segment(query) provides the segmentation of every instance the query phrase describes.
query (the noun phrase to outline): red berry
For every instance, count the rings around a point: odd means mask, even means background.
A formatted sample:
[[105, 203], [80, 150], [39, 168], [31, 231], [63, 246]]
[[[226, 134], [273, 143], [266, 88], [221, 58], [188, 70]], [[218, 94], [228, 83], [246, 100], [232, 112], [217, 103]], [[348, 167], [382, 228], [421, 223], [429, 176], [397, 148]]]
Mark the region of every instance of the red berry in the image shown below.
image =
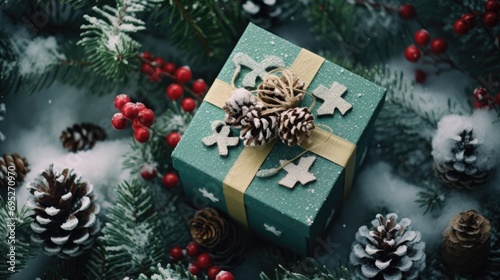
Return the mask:
[[192, 77], [192, 74], [190, 68], [187, 66], [182, 66], [175, 71], [175, 77], [178, 82], [182, 84], [184, 84], [190, 81]]
[[176, 131], [169, 133], [166, 138], [166, 141], [169, 147], [174, 148], [176, 147], [182, 136], [181, 135], [179, 132], [174, 132]]
[[119, 94], [121, 95], [117, 95], [114, 100], [114, 106], [119, 110], [121, 110], [124, 105], [129, 102], [130, 102], [130, 98], [125, 94]]
[[183, 252], [182, 248], [178, 246], [177, 246], [170, 248], [170, 256], [172, 259], [177, 261], [182, 259], [183, 255], [184, 255]]
[[420, 50], [414, 45], [409, 45], [405, 50], [405, 56], [407, 60], [411, 62], [415, 62], [419, 60], [420, 56]]
[[137, 102], [135, 103], [139, 112], [144, 109], [147, 108], [146, 105], [140, 102]]
[[207, 86], [206, 82], [202, 79], [198, 79], [193, 82], [192, 87], [191, 87], [194, 92], [201, 95], [202, 94], [207, 90]]
[[137, 117], [138, 113], [137, 105], [136, 104], [131, 102], [127, 102], [122, 108], [121, 111], [124, 117], [130, 120], [132, 120]]
[[429, 43], [430, 39], [430, 35], [429, 34], [426, 30], [422, 29], [415, 33], [414, 38], [415, 41], [418, 45], [425, 46]]
[[211, 267], [212, 265], [212, 259], [209, 254], [205, 253], [201, 253], [197, 258], [196, 263], [201, 269], [207, 269]]
[[153, 73], [150, 73], [149, 80], [155, 82], [159, 82], [163, 79], [162, 78], [161, 76], [162, 72], [161, 68], [154, 68], [154, 69]]
[[146, 180], [150, 180], [155, 178], [157, 175], [157, 169], [155, 164], [145, 164], [141, 167], [140, 172], [141, 176]]
[[399, 14], [401, 18], [406, 19], [410, 19], [414, 17], [415, 15], [415, 11], [414, 6], [408, 3], [400, 6], [399, 10]]
[[148, 129], [145, 127], [138, 127], [134, 132], [134, 136], [137, 141], [141, 143], [144, 143], [148, 141], [150, 137], [150, 133]]
[[217, 266], [213, 266], [209, 268], [207, 272], [207, 277], [208, 275], [209, 280], [215, 280], [217, 275], [217, 274], [221, 272], [221, 268]]
[[222, 271], [218, 273], [215, 279], [218, 280], [234, 280], [234, 277], [230, 272], [226, 271]]
[[177, 68], [175, 64], [171, 62], [168, 62], [163, 65], [162, 69], [168, 73], [173, 74], [174, 74]]
[[150, 109], [146, 108], [139, 111], [137, 118], [141, 124], [142, 124], [147, 127], [150, 127], [155, 121], [155, 115], [153, 111]]
[[188, 256], [192, 257], [196, 257], [199, 253], [199, 248], [198, 244], [194, 243], [195, 242], [190, 242], [186, 247], [186, 251]]
[[497, 94], [495, 100], [496, 105], [499, 106], [500, 106], [500, 92], [498, 93]]
[[122, 113], [115, 113], [111, 121], [112, 125], [115, 129], [120, 130], [124, 129], [127, 125], [128, 124], [128, 120], [124, 117]]
[[181, 98], [183, 94], [183, 88], [181, 85], [174, 83], [172, 84], [170, 84], [166, 89], [166, 93], [169, 99], [173, 100], [177, 100]]
[[201, 270], [199, 266], [195, 264], [191, 263], [188, 267], [188, 271], [193, 275], [199, 275], [201, 272]]
[[461, 20], [457, 20], [454, 25], [454, 32], [459, 35], [464, 35], [468, 33], [470, 29], [469, 25], [464, 21], [460, 19]]
[[150, 60], [154, 58], [153, 57], [151, 53], [147, 52], [143, 52], [142, 54], [142, 58], [146, 60]]
[[473, 95], [474, 104], [474, 108], [478, 109], [485, 108], [489, 106], [490, 106], [488, 97], [488, 93], [486, 89], [481, 87], [479, 87], [474, 90]]
[[175, 173], [171, 172], [169, 172], [162, 177], [162, 182], [164, 186], [168, 189], [172, 189], [176, 187], [179, 183], [179, 179], [177, 175]]
[[475, 15], [470, 13], [466, 13], [468, 14], [465, 14], [459, 19], [465, 22], [469, 27], [470, 28], [471, 28], [475, 27], [476, 23], [477, 23]]
[[141, 66], [141, 71], [146, 74], [150, 75], [150, 74], [154, 73], [154, 68], [152, 66], [147, 63], [143, 63]]
[[487, 12], [483, 15], [482, 20], [483, 18], [483, 23], [488, 27], [494, 27], [498, 22], [498, 18], [496, 14], [497, 13], [491, 12]]
[[141, 127], [145, 126], [141, 123], [140, 122], [138, 118], [135, 118], [132, 122], [132, 128], [135, 130], [140, 127]]
[[447, 48], [447, 44], [445, 40], [440, 38], [435, 38], [437, 39], [432, 40], [431, 45], [431, 51], [436, 54], [439, 54], [444, 52]]
[[496, 12], [500, 10], [500, 4], [496, 1], [498, 0], [489, 0], [487, 1], [486, 1], [484, 6], [485, 10], [485, 11], [490, 12]]
[[181, 105], [182, 109], [187, 112], [192, 112], [196, 107], [196, 103], [194, 99], [192, 98], [186, 97], [188, 98], [183, 99]]
[[162, 68], [165, 63], [166, 62], [162, 59], [164, 58], [158, 57], [153, 60], [153, 61], [156, 67]]
[[418, 83], [423, 84], [425, 82], [426, 78], [426, 73], [423, 71], [419, 69], [418, 68], [415, 72], [415, 81]]

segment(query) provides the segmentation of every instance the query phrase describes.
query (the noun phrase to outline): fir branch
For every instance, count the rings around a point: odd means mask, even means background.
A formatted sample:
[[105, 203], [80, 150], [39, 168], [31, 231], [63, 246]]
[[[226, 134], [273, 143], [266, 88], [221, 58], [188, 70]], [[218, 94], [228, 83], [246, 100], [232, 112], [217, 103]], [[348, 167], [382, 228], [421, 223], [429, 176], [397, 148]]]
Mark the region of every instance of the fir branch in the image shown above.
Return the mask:
[[[32, 250], [34, 246], [31, 244], [30, 235], [31, 230], [30, 225], [32, 220], [29, 215], [29, 209], [25, 206], [18, 212], [16, 203], [12, 204], [13, 200], [6, 201], [0, 196], [0, 237], [1, 235], [0, 250], [2, 253], [0, 257], [0, 279], [7, 279], [24, 268], [30, 259], [34, 257]], [[14, 252], [15, 256], [15, 264], [13, 267], [9, 262], [11, 261], [10, 256], [11, 252]], [[9, 225], [13, 225], [14, 231], [14, 238], [12, 238], [12, 228], [9, 228]], [[11, 247], [15, 247], [15, 251], [11, 251]]]
[[86, 30], [81, 35], [82, 39], [77, 44], [84, 46], [88, 58], [95, 73], [112, 80], [119, 81], [125, 80], [134, 69], [134, 63], [131, 63], [135, 58], [139, 48], [141, 45], [128, 35], [145, 29], [145, 24], [142, 20], [135, 18], [136, 14], [155, 7], [161, 0], [117, 0], [117, 5], [116, 9], [105, 4], [102, 9], [98, 7], [93, 7], [93, 9], [102, 19], [86, 15], [82, 16], [91, 24], [81, 26], [81, 28]]
[[[88, 267], [92, 273], [107, 272], [113, 272], [113, 274], [130, 275], [135, 276], [147, 272], [150, 267], [158, 262], [162, 259], [165, 246], [164, 241], [159, 237], [160, 229], [160, 223], [157, 214], [154, 210], [152, 195], [147, 188], [136, 181], [131, 183], [125, 182], [119, 185], [116, 190], [117, 196], [116, 203], [108, 209], [106, 216], [109, 220], [106, 224], [102, 231], [103, 235], [99, 240], [104, 248], [94, 253], [98, 255], [99, 259], [104, 259], [106, 263], [99, 262], [89, 265]], [[101, 275], [98, 279], [103, 279]]]
[[312, 275], [314, 276], [306, 276], [298, 273], [294, 273], [287, 270], [280, 265], [278, 270], [277, 268], [275, 278], [269, 278], [266, 274], [262, 273], [260, 275], [261, 280], [308, 280], [312, 279], [317, 280], [347, 280], [356, 279], [351, 274], [347, 268], [341, 265], [334, 273], [330, 273], [325, 267], [318, 267], [317, 272]]
[[[64, 260], [59, 260], [55, 265], [48, 267], [47, 271], [43, 275], [40, 279], [47, 280], [64, 280], [81, 279], [88, 259], [88, 254], [86, 254], [74, 259]], [[87, 278], [90, 279], [98, 279], [96, 278]]]
[[441, 210], [446, 200], [446, 196], [444, 192], [438, 189], [436, 185], [432, 185], [431, 181], [424, 181], [422, 184], [425, 190], [421, 191], [417, 194], [419, 198], [414, 202], [418, 203], [421, 208], [425, 207], [424, 215], [429, 212], [431, 213], [437, 209]]
[[114, 269], [107, 258], [107, 257], [110, 252], [107, 252], [105, 247], [101, 241], [98, 241], [96, 245], [92, 249], [89, 254], [89, 260], [86, 265], [85, 270], [85, 275], [87, 279], [121, 279], [122, 275], [118, 274]]
[[[181, 280], [206, 280], [207, 278], [206, 276], [202, 276], [198, 277], [191, 274], [184, 266], [180, 265], [168, 264], [164, 268], [159, 262], [156, 266], [151, 267], [150, 272], [151, 270], [151, 276], [146, 276], [145, 274], [141, 274], [137, 280], [149, 280], [147, 279], [156, 280], [168, 280], [172, 279]], [[125, 280], [132, 280], [129, 278], [125, 278]]]
[[226, 59], [228, 52], [228, 47], [235, 41], [244, 25], [239, 8], [235, 3], [239, 1], [226, 1], [209, 0], [201, 2], [195, 2], [188, 0], [165, 0], [166, 4], [155, 16], [160, 26], [168, 28], [167, 38], [181, 49], [194, 60], [199, 60], [205, 62], [210, 61], [213, 65], [214, 59]]

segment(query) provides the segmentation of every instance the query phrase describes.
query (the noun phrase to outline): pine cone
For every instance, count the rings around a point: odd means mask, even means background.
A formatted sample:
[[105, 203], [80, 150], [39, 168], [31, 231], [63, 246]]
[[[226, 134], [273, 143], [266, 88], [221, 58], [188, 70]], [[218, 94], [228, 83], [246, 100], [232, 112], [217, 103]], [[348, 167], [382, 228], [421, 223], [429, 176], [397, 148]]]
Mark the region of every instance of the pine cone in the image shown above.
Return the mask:
[[258, 104], [257, 98], [244, 88], [240, 88], [232, 91], [230, 98], [226, 101], [225, 106], [223, 106], [224, 111], [226, 112], [224, 120], [227, 124], [239, 129], [243, 126], [241, 122], [248, 112], [254, 109]]
[[[11, 155], [5, 154], [0, 159], [0, 188], [17, 187], [21, 185], [26, 175], [29, 171], [29, 166], [28, 162], [25, 157], [21, 157], [16, 153]], [[9, 176], [13, 177], [13, 180], [9, 180]]]
[[189, 221], [189, 226], [193, 240], [211, 255], [214, 263], [222, 267], [229, 267], [238, 265], [243, 259], [244, 248], [243, 248], [240, 236], [234, 225], [230, 224], [227, 220], [220, 216], [217, 211], [211, 208], [206, 208], [196, 212], [194, 218]]
[[297, 75], [285, 69], [282, 73], [282, 77], [278, 79], [277, 75], [267, 75], [263, 83], [258, 86], [258, 97], [267, 108], [277, 110], [276, 112], [280, 113], [281, 112], [291, 108], [297, 107], [304, 96], [304, 91], [305, 83], [298, 79]]
[[492, 174], [491, 170], [483, 170], [478, 167], [475, 151], [478, 145], [479, 141], [474, 138], [472, 130], [467, 129], [452, 139], [455, 143], [450, 154], [452, 155], [448, 160], [443, 162], [435, 160], [433, 166], [435, 174], [441, 182], [447, 186], [462, 189], [474, 190], [488, 182]]
[[74, 152], [92, 149], [96, 142], [97, 141], [104, 141], [106, 138], [106, 134], [103, 128], [99, 126], [89, 123], [83, 123], [79, 124], [75, 124], [71, 127], [69, 127], [61, 133], [60, 139], [64, 147], [69, 151]]
[[490, 242], [491, 228], [489, 220], [479, 214], [474, 210], [470, 210], [466, 212], [462, 212], [451, 219], [448, 228], [444, 231], [443, 250], [443, 256], [450, 267], [458, 272], [466, 272], [470, 273], [478, 270], [486, 263], [489, 255], [490, 247]]
[[33, 210], [31, 228], [34, 232], [31, 237], [33, 242], [43, 244], [43, 251], [49, 255], [56, 255], [61, 258], [71, 258], [79, 255], [85, 250], [91, 247], [100, 228], [100, 224], [96, 215], [99, 213], [100, 207], [95, 201], [95, 196], [93, 192], [93, 185], [86, 182], [80, 182], [81, 177], [75, 174], [73, 170], [65, 169], [61, 172], [53, 171], [53, 165], [50, 165], [49, 169], [42, 172], [40, 178], [33, 182], [27, 187], [33, 196], [28, 200], [27, 205]]
[[420, 232], [410, 230], [411, 221], [405, 217], [397, 224], [397, 216], [394, 212], [385, 216], [378, 214], [372, 222], [374, 229], [370, 232], [366, 226], [361, 226], [355, 236], [356, 240], [353, 244], [353, 246], [350, 256], [350, 261], [356, 268], [356, 272], [358, 276], [364, 279], [417, 279], [418, 275], [425, 267], [425, 243], [421, 240], [421, 236]]
[[280, 114], [279, 131], [279, 137], [281, 138], [282, 142], [290, 146], [294, 146], [301, 143], [304, 139], [310, 137], [311, 131], [315, 128], [314, 123], [314, 117], [309, 111], [306, 107], [299, 107], [286, 110]]
[[240, 132], [240, 139], [244, 140], [244, 145], [249, 146], [259, 146], [264, 145], [269, 143], [278, 136], [279, 115], [275, 113], [267, 114], [265, 115], [261, 112], [267, 109], [264, 106], [263, 108], [257, 107], [247, 113], [247, 114], [241, 123], [245, 125], [243, 129]]

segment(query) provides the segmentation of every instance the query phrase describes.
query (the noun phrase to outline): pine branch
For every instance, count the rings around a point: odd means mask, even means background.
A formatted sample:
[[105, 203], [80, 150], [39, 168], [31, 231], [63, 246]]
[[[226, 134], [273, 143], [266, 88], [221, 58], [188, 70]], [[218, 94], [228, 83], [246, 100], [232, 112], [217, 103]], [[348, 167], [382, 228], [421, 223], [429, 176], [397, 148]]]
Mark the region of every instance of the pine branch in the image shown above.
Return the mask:
[[[198, 277], [193, 275], [183, 266], [179, 265], [169, 264], [164, 268], [159, 262], [156, 266], [151, 267], [151, 276], [146, 276], [145, 274], [141, 274], [137, 280], [149, 280], [147, 279], [156, 280], [168, 280], [172, 279], [181, 280], [206, 280], [207, 278], [206, 276]], [[132, 279], [126, 278], [126, 280], [130, 280]]]
[[239, 7], [239, 1], [235, 0], [227, 1], [223, 1], [209, 0], [201, 2], [195, 2], [188, 0], [168, 0], [163, 8], [155, 15], [156, 20], [163, 29], [166, 27], [168, 31], [166, 35], [170, 42], [173, 42], [180, 50], [185, 50], [186, 54], [194, 60], [199, 60], [201, 63], [209, 61], [213, 64], [215, 58], [220, 64], [227, 56], [229, 48], [237, 38], [244, 26]]
[[[29, 211], [27, 207], [23, 207], [20, 211], [14, 209], [17, 205], [12, 206], [13, 199], [6, 202], [1, 196], [0, 198], [0, 237], [1, 235], [0, 250], [2, 253], [0, 256], [0, 279], [7, 279], [24, 268], [30, 259], [34, 257], [34, 253], [32, 252], [33, 246], [31, 243], [30, 237], [31, 227], [30, 229], [31, 219], [29, 216]], [[15, 263], [13, 267], [10, 262], [12, 253], [14, 255]]]
[[419, 198], [414, 202], [418, 203], [421, 208], [425, 207], [424, 215], [429, 212], [431, 213], [437, 209], [441, 210], [446, 200], [446, 196], [444, 192], [438, 188], [435, 184], [430, 183], [436, 181], [425, 181], [421, 184], [426, 190], [421, 191], [417, 194]]
[[90, 24], [80, 26], [85, 30], [81, 35], [82, 39], [77, 44], [84, 46], [89, 61], [94, 72], [111, 80], [120, 81], [124, 81], [134, 69], [135, 65], [131, 62], [136, 59], [136, 55], [141, 44], [128, 35], [145, 29], [145, 23], [141, 20], [136, 18], [136, 14], [155, 7], [161, 0], [117, 0], [117, 4], [116, 8], [104, 4], [102, 9], [98, 7], [93, 7], [94, 12], [98, 14], [100, 18], [84, 15], [84, 17]]
[[316, 273], [312, 276], [305, 276], [301, 274], [291, 272], [287, 270], [280, 265], [278, 270], [277, 268], [275, 278], [269, 278], [266, 274], [262, 273], [260, 275], [261, 280], [308, 280], [312, 279], [317, 280], [346, 280], [357, 279], [353, 277], [352, 278], [351, 274], [347, 268], [341, 265], [334, 273], [329, 273], [325, 267], [318, 267]]
[[[88, 253], [75, 259], [65, 260], [59, 260], [54, 266], [50, 266], [41, 278], [41, 279], [46, 280], [62, 280], [81, 279], [88, 259]], [[87, 278], [90, 279], [98, 279], [96, 278]]]
[[160, 262], [163, 256], [165, 246], [164, 242], [160, 237], [160, 222], [154, 209], [152, 196], [147, 187], [146, 187], [135, 181], [131, 183], [125, 182], [119, 185], [116, 190], [117, 196], [116, 203], [108, 209], [106, 216], [109, 221], [102, 230], [103, 236], [98, 239], [102, 244], [102, 248], [93, 251], [97, 261], [92, 261], [88, 267], [90, 275], [105, 273], [98, 278], [103, 279], [104, 274], [121, 275], [130, 275], [135, 277], [141, 273], [146, 273], [151, 266]]

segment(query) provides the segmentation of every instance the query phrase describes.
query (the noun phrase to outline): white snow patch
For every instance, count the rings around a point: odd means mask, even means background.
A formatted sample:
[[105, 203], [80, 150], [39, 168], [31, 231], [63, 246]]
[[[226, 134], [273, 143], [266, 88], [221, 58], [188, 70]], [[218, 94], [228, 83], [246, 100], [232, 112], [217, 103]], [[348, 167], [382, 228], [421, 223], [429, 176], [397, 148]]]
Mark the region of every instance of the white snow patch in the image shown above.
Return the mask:
[[458, 135], [465, 130], [473, 130], [473, 135], [479, 142], [475, 154], [477, 158], [477, 165], [479, 169], [492, 169], [499, 161], [499, 155], [500, 141], [500, 124], [496, 121], [497, 117], [495, 112], [486, 110], [475, 110], [471, 116], [448, 115], [442, 118], [438, 124], [438, 128], [435, 136], [432, 142], [433, 149], [432, 154], [435, 160], [440, 162], [444, 162], [454, 157], [452, 150], [456, 143], [453, 139]]
[[19, 69], [21, 75], [36, 74], [43, 73], [50, 65], [55, 64], [60, 60], [64, 60], [66, 59], [65, 55], [59, 52], [57, 42], [55, 37], [39, 38], [39, 37], [29, 40], [20, 36], [14, 36], [15, 43], [17, 43], [17, 52], [20, 59], [18, 63]]

